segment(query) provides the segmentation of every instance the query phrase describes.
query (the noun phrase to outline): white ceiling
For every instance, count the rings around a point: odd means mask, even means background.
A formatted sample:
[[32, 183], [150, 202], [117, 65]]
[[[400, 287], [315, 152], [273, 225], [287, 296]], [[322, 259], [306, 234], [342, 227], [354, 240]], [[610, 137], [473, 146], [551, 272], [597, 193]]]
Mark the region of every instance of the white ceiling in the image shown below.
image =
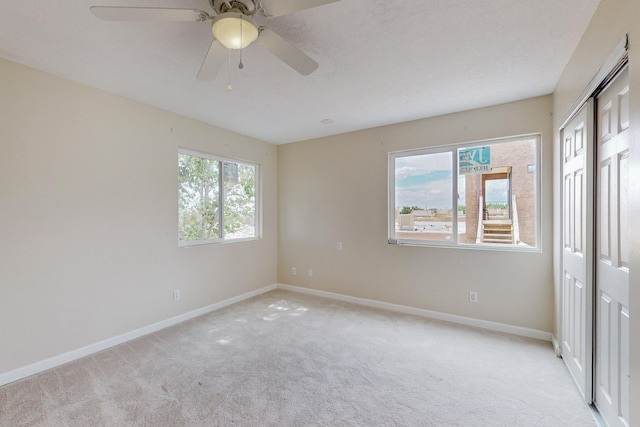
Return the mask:
[[[209, 22], [183, 23], [108, 22], [97, 19], [88, 9], [93, 5], [194, 8], [210, 12], [208, 0], [48, 0], [28, 1], [0, 0], [0, 56], [51, 73], [268, 142], [285, 143], [493, 105], [551, 93], [600, 0], [346, 0], [268, 20], [266, 24], [317, 61], [321, 67], [305, 78], [255, 44], [243, 50], [244, 70], [237, 69], [237, 51], [231, 69], [232, 92], [227, 91], [228, 68], [225, 64], [215, 81], [202, 82], [195, 78], [212, 39]], [[320, 123], [324, 119], [333, 120], [331, 124]]]

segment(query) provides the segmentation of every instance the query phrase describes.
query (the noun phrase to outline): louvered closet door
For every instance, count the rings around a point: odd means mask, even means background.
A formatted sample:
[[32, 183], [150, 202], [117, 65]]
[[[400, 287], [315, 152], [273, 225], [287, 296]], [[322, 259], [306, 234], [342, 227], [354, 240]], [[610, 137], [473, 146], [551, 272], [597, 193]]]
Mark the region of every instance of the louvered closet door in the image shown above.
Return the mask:
[[624, 69], [597, 99], [597, 173], [596, 232], [596, 391], [596, 405], [611, 427], [629, 425], [629, 285], [628, 214], [629, 186], [629, 98], [628, 69]]
[[563, 145], [563, 259], [562, 304], [562, 356], [585, 400], [590, 403], [592, 392], [592, 319], [592, 249], [592, 233], [588, 232], [592, 225], [592, 215], [588, 214], [593, 199], [592, 172], [592, 145], [588, 143], [592, 135], [591, 128], [593, 109], [590, 100], [571, 120], [562, 131]]

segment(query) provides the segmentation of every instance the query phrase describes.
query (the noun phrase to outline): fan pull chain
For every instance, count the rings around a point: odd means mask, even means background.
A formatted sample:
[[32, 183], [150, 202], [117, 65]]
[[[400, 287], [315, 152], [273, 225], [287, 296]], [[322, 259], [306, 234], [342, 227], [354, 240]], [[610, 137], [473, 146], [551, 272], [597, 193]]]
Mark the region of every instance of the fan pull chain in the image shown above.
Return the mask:
[[243, 48], [242, 49], [243, 41], [243, 26], [242, 15], [240, 15], [240, 47], [241, 45], [240, 52], [240, 61], [238, 67], [239, 69], [243, 69], [244, 67], [242, 60], [242, 56]]
[[231, 49], [228, 49], [228, 84], [227, 89], [228, 91], [232, 91], [233, 88], [231, 82]]

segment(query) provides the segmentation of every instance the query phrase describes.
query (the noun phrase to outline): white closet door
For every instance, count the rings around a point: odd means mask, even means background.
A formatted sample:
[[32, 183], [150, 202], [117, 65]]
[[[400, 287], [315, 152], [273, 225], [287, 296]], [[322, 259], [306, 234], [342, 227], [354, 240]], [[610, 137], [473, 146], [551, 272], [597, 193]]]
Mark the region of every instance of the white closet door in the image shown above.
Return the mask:
[[611, 427], [629, 425], [629, 262], [628, 235], [629, 165], [629, 89], [627, 68], [622, 71], [597, 98], [597, 173], [596, 232], [596, 341], [595, 397], [596, 406]]
[[592, 359], [593, 304], [592, 289], [593, 241], [591, 208], [593, 204], [593, 180], [592, 167], [593, 161], [592, 132], [593, 103], [591, 99], [569, 122], [562, 131], [563, 145], [563, 240], [562, 323], [562, 356], [584, 398], [590, 404], [592, 400]]

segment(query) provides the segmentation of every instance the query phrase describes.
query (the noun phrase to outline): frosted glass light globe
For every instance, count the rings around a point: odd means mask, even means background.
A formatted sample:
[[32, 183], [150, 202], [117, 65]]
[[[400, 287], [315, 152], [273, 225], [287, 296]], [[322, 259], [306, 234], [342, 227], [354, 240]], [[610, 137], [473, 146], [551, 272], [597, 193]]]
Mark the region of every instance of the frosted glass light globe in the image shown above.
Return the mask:
[[258, 34], [258, 30], [250, 21], [241, 18], [241, 14], [229, 14], [221, 15], [219, 19], [214, 20], [212, 27], [212, 32], [215, 38], [224, 46], [230, 49], [243, 49], [257, 39]]

